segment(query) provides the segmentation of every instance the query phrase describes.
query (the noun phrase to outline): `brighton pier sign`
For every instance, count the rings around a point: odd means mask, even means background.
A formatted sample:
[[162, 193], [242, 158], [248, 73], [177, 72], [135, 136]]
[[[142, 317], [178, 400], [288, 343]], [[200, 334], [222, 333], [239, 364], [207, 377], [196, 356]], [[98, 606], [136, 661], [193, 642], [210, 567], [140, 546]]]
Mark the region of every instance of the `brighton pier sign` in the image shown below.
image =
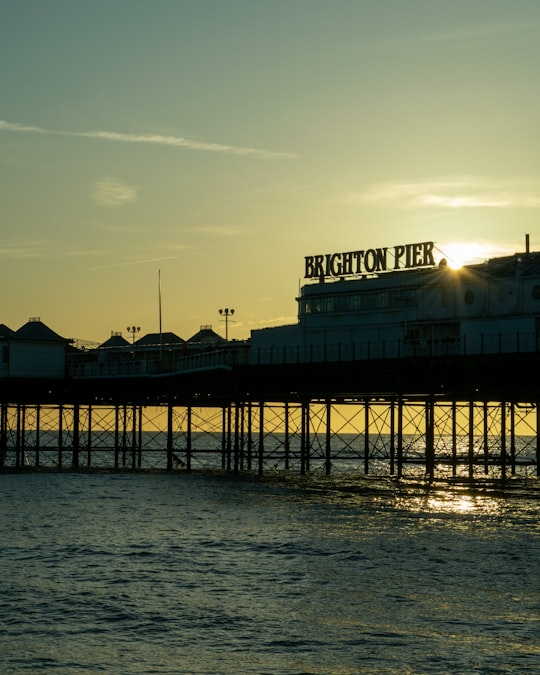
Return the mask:
[[327, 277], [340, 277], [367, 274], [376, 274], [395, 270], [428, 267], [435, 265], [433, 254], [434, 242], [428, 242], [419, 243], [380, 248], [310, 256], [305, 257], [305, 279], [316, 278], [323, 279]]

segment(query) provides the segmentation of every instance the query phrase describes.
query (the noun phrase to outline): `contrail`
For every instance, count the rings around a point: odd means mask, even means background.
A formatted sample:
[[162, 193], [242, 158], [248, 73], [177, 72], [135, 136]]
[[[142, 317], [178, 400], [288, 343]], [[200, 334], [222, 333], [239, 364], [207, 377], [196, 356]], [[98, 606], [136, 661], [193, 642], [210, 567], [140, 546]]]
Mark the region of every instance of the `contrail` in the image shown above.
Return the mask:
[[210, 152], [222, 153], [268, 159], [295, 158], [297, 154], [282, 152], [276, 152], [262, 149], [243, 147], [210, 142], [200, 141], [175, 136], [155, 134], [135, 134], [101, 130], [95, 131], [73, 131], [51, 130], [36, 126], [26, 125], [0, 120], [0, 131], [18, 133], [28, 133], [86, 138], [116, 142], [147, 144], [189, 149]]

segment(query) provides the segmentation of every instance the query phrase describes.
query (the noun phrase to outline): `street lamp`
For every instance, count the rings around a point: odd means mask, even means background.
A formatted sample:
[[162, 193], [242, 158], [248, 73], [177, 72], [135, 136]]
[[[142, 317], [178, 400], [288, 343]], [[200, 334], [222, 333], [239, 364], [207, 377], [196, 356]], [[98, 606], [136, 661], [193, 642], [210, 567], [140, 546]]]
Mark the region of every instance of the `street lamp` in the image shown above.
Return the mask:
[[132, 325], [134, 326], [128, 326], [127, 329], [128, 333], [130, 333], [132, 337], [132, 344], [134, 344], [136, 334], [140, 332], [140, 327], [138, 326]]
[[228, 343], [228, 326], [229, 318], [233, 316], [235, 311], [234, 309], [224, 308], [226, 309], [219, 309], [219, 314], [224, 316], [225, 317], [226, 331], [226, 340]]

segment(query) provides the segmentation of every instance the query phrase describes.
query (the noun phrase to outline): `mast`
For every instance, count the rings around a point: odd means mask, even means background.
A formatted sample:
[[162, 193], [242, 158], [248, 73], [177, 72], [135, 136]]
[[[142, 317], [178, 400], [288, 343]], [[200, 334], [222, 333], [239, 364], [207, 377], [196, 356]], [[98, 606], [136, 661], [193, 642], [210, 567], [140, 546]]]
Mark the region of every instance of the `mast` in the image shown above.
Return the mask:
[[158, 270], [158, 297], [159, 319], [159, 343], [160, 349], [159, 356], [160, 370], [162, 365], [163, 353], [163, 345], [162, 322], [162, 309], [161, 286], [161, 272], [162, 271]]

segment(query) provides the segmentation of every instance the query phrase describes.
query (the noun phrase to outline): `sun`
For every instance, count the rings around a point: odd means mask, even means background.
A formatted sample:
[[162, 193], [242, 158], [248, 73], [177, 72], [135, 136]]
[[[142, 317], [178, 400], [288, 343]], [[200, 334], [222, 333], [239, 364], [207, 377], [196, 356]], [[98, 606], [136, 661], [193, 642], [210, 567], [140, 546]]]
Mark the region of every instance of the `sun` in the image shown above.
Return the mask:
[[440, 246], [439, 249], [447, 261], [448, 266], [453, 269], [458, 269], [464, 265], [482, 261], [489, 257], [489, 248], [483, 244], [475, 242], [452, 242]]

